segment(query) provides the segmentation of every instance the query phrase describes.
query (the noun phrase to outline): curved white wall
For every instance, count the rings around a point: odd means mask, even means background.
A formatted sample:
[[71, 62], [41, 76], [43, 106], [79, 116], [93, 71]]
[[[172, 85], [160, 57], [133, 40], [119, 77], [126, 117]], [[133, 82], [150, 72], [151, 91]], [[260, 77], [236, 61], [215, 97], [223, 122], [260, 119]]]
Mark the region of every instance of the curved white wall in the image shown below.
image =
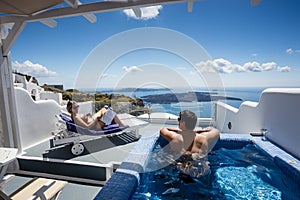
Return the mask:
[[[261, 107], [258, 103], [254, 102], [246, 101], [241, 104], [241, 105], [239, 109], [233, 107], [224, 103], [220, 102], [219, 101], [216, 105], [216, 124], [217, 128], [221, 130], [221, 132], [236, 133], [242, 133], [259, 132], [262, 126], [261, 117], [261, 111], [260, 107]], [[231, 124], [231, 128], [230, 126], [229, 124]]]
[[60, 105], [62, 105], [62, 95], [61, 93], [57, 93], [45, 91], [41, 91], [39, 94], [39, 99], [37, 100], [49, 100], [51, 99], [55, 101]]
[[[216, 127], [222, 132], [248, 134], [252, 132], [259, 132], [263, 129], [267, 129], [267, 138], [290, 152], [297, 157], [300, 158], [300, 145], [298, 144], [300, 140], [300, 132], [299, 128], [300, 122], [300, 88], [271, 88], [263, 91], [259, 103], [251, 102], [244, 102], [239, 109], [234, 108], [224, 103], [218, 102], [216, 106]], [[229, 121], [232, 125], [231, 130], [228, 126]]]
[[263, 125], [268, 131], [267, 138], [276, 143], [296, 156], [300, 159], [300, 144], [299, 146], [300, 138], [300, 88], [297, 89], [281, 90], [274, 90], [270, 89], [265, 91], [268, 95], [265, 95], [264, 100], [265, 102], [269, 102], [264, 105], [264, 110], [262, 118], [265, 120]]
[[[58, 128], [56, 125], [57, 121], [56, 115], [60, 114], [62, 111], [66, 112], [66, 106], [61, 106], [54, 100], [44, 100], [34, 101], [31, 97], [28, 91], [22, 88], [16, 87], [15, 86], [16, 105], [17, 115], [20, 133], [19, 133], [21, 148], [24, 149], [29, 147], [44, 140], [49, 139], [52, 135], [50, 133]], [[80, 105], [79, 110], [80, 113], [88, 113], [93, 111], [93, 101], [78, 103]]]
[[16, 87], [15, 86], [16, 106], [17, 114], [19, 125], [21, 148], [23, 149], [33, 145], [41, 141], [51, 137], [51, 131], [54, 131], [56, 128], [56, 124], [57, 120], [54, 115], [61, 113], [60, 112], [61, 107], [53, 100], [37, 101], [33, 101], [29, 93], [25, 89]]

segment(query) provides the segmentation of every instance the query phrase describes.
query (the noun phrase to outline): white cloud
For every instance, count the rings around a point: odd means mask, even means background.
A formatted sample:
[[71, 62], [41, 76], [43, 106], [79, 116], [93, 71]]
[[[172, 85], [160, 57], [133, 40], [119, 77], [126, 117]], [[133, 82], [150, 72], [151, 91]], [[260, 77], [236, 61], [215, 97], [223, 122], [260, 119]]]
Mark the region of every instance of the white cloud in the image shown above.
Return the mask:
[[217, 72], [214, 61], [210, 60], [206, 61], [202, 61], [198, 63], [195, 64], [197, 68], [197, 70], [201, 73], [213, 73]]
[[18, 72], [30, 75], [36, 77], [54, 77], [58, 75], [57, 72], [56, 72], [49, 70], [44, 66], [40, 64], [36, 63], [32, 63], [31, 61], [27, 60], [25, 62], [21, 63], [17, 62], [19, 61], [14, 61], [12, 64], [12, 68]]
[[286, 50], [286, 51], [287, 54], [291, 54], [295, 51], [291, 48], [290, 48]]
[[295, 50], [291, 48], [287, 49], [286, 52], [287, 54], [300, 53], [300, 50], [299, 49]]
[[258, 72], [276, 70], [282, 72], [288, 72], [290, 71], [290, 67], [286, 66], [287, 67], [282, 67], [278, 66], [275, 62], [270, 62], [261, 64], [255, 61], [251, 62], [244, 63], [243, 65], [235, 64], [225, 59], [221, 58], [213, 60], [203, 61], [196, 63], [197, 70], [201, 73], [217, 73], [215, 72], [228, 74], [236, 72], [248, 72], [246, 71], [254, 72]]
[[256, 53], [254, 53], [250, 56], [257, 57], [259, 55]]
[[127, 16], [135, 19], [141, 19], [146, 20], [156, 18], [159, 14], [159, 12], [163, 7], [160, 5], [156, 6], [152, 6], [139, 8], [141, 9], [141, 18], [137, 18], [134, 13], [132, 9], [127, 9], [122, 11], [127, 15]]
[[144, 71], [142, 69], [136, 66], [133, 66], [129, 67], [123, 66], [122, 69], [126, 72], [131, 73], [129, 72], [133, 72]]
[[207, 72], [213, 72], [228, 73], [237, 72], [241, 72], [245, 71], [240, 65], [234, 64], [233, 64], [229, 61], [222, 58], [219, 58], [219, 59], [204, 61], [197, 63], [196, 66], [200, 72], [206, 73]]
[[265, 63], [261, 65], [261, 66], [264, 72], [265, 71], [270, 71], [276, 69], [276, 67], [278, 67], [276, 63], [274, 62], [268, 62], [270, 63]]
[[283, 67], [277, 67], [277, 71], [282, 72], [290, 72], [291, 70], [291, 68], [287, 66]]

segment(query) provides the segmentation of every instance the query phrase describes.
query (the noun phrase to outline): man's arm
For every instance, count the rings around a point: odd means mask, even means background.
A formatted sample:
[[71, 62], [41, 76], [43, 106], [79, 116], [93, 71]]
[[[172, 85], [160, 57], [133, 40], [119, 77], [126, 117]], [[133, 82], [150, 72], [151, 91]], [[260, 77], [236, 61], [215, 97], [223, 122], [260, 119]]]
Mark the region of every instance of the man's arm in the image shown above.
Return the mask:
[[162, 128], [160, 131], [160, 136], [164, 138], [165, 139], [170, 142], [170, 141], [174, 139], [177, 134], [179, 130], [178, 129], [170, 128]]
[[203, 130], [207, 130], [202, 132], [201, 131], [201, 135], [202, 135], [206, 136], [207, 144], [208, 142], [208, 152], [210, 152], [215, 145], [219, 139], [220, 138], [220, 134], [219, 130], [211, 127], [208, 128]]
[[199, 156], [206, 156], [208, 153], [208, 148], [209, 150], [208, 143], [206, 136], [202, 134], [198, 134], [197, 136], [196, 134], [195, 140], [196, 144], [199, 149]]

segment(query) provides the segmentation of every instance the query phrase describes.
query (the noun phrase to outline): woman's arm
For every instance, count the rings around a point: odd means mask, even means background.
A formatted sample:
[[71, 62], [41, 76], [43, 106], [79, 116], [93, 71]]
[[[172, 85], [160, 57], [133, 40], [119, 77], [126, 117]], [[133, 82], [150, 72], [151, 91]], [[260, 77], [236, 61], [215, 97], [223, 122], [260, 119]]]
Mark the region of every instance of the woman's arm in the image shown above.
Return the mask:
[[84, 115], [80, 118], [86, 123], [87, 123], [91, 120], [88, 118], [92, 118], [92, 117], [91, 113], [88, 113]]
[[90, 122], [89, 123], [84, 121], [82, 118], [77, 115], [73, 118], [75, 123], [76, 124], [83, 127], [90, 129], [94, 127], [95, 127], [98, 122], [97, 118], [94, 120], [93, 120]]

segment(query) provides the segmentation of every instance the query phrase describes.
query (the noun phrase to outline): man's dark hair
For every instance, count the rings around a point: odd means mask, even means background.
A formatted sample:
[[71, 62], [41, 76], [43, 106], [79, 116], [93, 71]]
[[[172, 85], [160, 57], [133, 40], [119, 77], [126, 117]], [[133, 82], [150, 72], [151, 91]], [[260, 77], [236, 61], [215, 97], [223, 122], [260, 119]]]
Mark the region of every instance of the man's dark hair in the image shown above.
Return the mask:
[[193, 130], [195, 128], [197, 121], [197, 117], [194, 112], [193, 112], [189, 110], [185, 110], [180, 112], [179, 117], [183, 122], [184, 120], [187, 129]]

